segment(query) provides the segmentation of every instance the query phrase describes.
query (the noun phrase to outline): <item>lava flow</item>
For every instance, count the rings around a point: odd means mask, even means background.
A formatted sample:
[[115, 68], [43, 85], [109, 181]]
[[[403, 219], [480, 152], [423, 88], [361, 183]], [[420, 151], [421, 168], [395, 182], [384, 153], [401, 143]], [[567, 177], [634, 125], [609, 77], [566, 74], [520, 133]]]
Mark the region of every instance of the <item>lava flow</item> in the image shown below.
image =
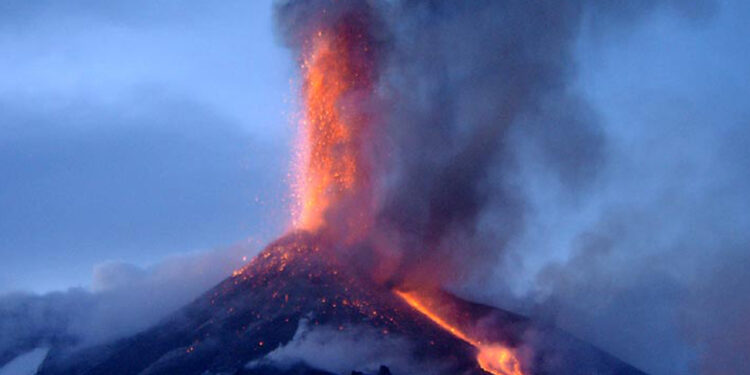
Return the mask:
[[396, 294], [416, 310], [428, 318], [441, 328], [449, 332], [456, 337], [473, 346], [478, 350], [477, 361], [481, 368], [485, 371], [495, 375], [523, 375], [519, 359], [511, 349], [496, 343], [486, 343], [471, 337], [466, 333], [455, 325], [450, 323], [435, 310], [431, 309], [423, 296], [420, 296], [413, 292], [394, 291]]

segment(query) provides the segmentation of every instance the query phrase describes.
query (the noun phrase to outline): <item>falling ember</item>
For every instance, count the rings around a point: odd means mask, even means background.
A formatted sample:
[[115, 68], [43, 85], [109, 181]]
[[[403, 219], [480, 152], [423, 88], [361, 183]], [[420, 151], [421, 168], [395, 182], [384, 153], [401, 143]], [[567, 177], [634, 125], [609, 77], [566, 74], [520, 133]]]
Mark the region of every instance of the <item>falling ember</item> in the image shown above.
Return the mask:
[[[368, 196], [369, 178], [369, 169], [365, 154], [369, 121], [359, 106], [372, 90], [371, 51], [362, 20], [354, 18], [344, 20], [334, 27], [316, 32], [304, 48], [302, 62], [304, 115], [301, 123], [302, 129], [297, 145], [298, 155], [295, 188], [296, 207], [294, 226], [301, 229], [315, 230], [324, 225], [326, 211], [345, 200], [358, 200]], [[368, 218], [367, 212], [349, 212], [349, 218]], [[360, 206], [366, 210], [366, 203]]]
[[473, 346], [478, 350], [477, 361], [480, 367], [485, 371], [495, 375], [524, 375], [521, 369], [520, 362], [512, 349], [496, 343], [486, 343], [471, 337], [461, 329], [450, 323], [436, 312], [430, 309], [422, 298], [413, 293], [399, 291], [394, 292], [413, 308], [428, 318], [440, 327], [461, 340]]

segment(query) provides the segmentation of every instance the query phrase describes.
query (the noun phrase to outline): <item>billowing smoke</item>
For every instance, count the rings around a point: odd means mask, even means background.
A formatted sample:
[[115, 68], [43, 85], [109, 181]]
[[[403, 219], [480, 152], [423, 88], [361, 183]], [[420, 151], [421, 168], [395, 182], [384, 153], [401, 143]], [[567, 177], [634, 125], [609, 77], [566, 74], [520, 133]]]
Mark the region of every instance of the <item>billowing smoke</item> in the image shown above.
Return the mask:
[[300, 36], [349, 12], [367, 12], [374, 21], [367, 30], [376, 42], [377, 83], [368, 100], [369, 111], [376, 113], [372, 142], [383, 152], [374, 156], [374, 228], [351, 258], [381, 281], [398, 285], [433, 283], [498, 306], [507, 307], [559, 325], [652, 373], [743, 373], [748, 335], [736, 333], [750, 304], [741, 294], [743, 279], [735, 268], [747, 265], [747, 214], [737, 207], [749, 202], [738, 192], [750, 186], [743, 174], [749, 157], [730, 138], [747, 140], [747, 132], [735, 129], [718, 138], [711, 128], [676, 117], [651, 121], [652, 132], [641, 138], [622, 139], [575, 84], [579, 73], [576, 49], [583, 32], [605, 42], [608, 35], [623, 35], [657, 12], [689, 20], [685, 27], [711, 19], [717, 8], [712, 1], [431, 1], [283, 1], [276, 12], [285, 42], [299, 52]]
[[272, 364], [278, 368], [289, 368], [299, 363], [305, 363], [315, 368], [338, 374], [350, 373], [353, 369], [366, 373], [376, 373], [382, 364], [388, 364], [391, 372], [398, 374], [437, 374], [445, 372], [445, 364], [425, 362], [415, 358], [413, 343], [406, 338], [390, 336], [384, 338], [381, 332], [371, 328], [352, 326], [343, 327], [313, 326], [304, 318], [300, 323], [292, 341], [274, 350], [259, 362], [248, 364], [252, 367], [264, 364]]
[[[279, 2], [276, 13], [284, 42], [297, 52], [303, 65], [311, 35], [346, 24], [351, 26], [347, 32], [368, 40], [360, 45], [372, 60], [376, 88], [367, 92], [355, 89], [341, 96], [340, 111], [350, 113], [352, 103], [373, 113], [374, 129], [357, 147], [367, 147], [376, 185], [370, 204], [375, 204], [375, 224], [368, 247], [377, 254], [375, 263], [385, 262], [387, 276], [377, 275], [394, 283], [432, 281], [443, 284], [486, 272], [481, 265], [493, 266], [505, 245], [523, 230], [523, 221], [529, 209], [521, 175], [527, 151], [544, 161], [539, 166], [558, 188], [571, 195], [584, 193], [606, 161], [604, 139], [595, 111], [570, 87], [576, 74], [574, 47], [585, 19], [610, 20], [627, 24], [652, 9], [667, 5], [689, 15], [709, 7], [705, 1], [628, 4], [589, 1], [555, 2], [505, 1], [501, 2], [399, 1], [390, 2], [313, 0]], [[326, 207], [334, 220], [348, 211], [339, 206]], [[331, 227], [343, 226], [344, 218]], [[434, 281], [436, 267], [442, 272]]]
[[[578, 2], [405, 2], [393, 8], [394, 43], [386, 79], [387, 94], [393, 98], [384, 124], [395, 145], [395, 158], [379, 217], [380, 228], [391, 241], [386, 246], [399, 251], [400, 262], [393, 276], [422, 283], [440, 269], [438, 283], [457, 281], [468, 274], [487, 273], [482, 265], [492, 265], [508, 240], [521, 229], [525, 204], [513, 181], [517, 162], [510, 136], [513, 131], [531, 132], [521, 123], [529, 117], [543, 115], [547, 104], [565, 100], [563, 120], [547, 126], [558, 138], [545, 129], [529, 135], [558, 147], [541, 147], [552, 162], [548, 167], [566, 181], [584, 185], [594, 167], [601, 159], [599, 130], [583, 115], [585, 106], [567, 92], [566, 87], [574, 71], [571, 47], [583, 14], [583, 5]], [[483, 220], [492, 222], [491, 239], [482, 234]]]

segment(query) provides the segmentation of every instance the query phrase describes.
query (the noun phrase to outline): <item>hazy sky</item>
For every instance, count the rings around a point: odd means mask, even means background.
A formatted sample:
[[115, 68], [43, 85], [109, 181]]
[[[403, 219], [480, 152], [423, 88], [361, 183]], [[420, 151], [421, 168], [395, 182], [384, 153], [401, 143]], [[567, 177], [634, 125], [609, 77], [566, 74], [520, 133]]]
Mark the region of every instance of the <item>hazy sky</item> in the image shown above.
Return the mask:
[[[268, 238], [278, 231], [286, 216], [283, 200], [294, 111], [293, 61], [276, 39], [270, 1], [183, 2], [142, 0], [116, 3], [89, 1], [0, 1], [0, 259], [0, 292], [18, 289], [40, 291], [90, 284], [92, 267], [113, 259], [142, 265], [154, 263], [169, 254], [203, 250], [232, 244], [249, 237]], [[680, 126], [659, 128], [668, 134], [653, 134], [652, 122], [702, 121], [692, 131], [747, 127], [750, 78], [748, 5], [740, 0], [724, 3], [712, 17], [678, 18], [658, 11], [640, 21], [635, 30], [601, 36], [585, 31], [579, 46], [580, 69], [577, 87], [588, 97], [617, 143], [643, 145], [644, 137], [679, 136]]]
[[290, 135], [292, 61], [274, 37], [271, 1], [225, 1], [221, 2], [143, 1], [113, 2], [83, 1], [4, 1], [0, 1], [0, 260], [0, 292], [17, 289], [42, 291], [89, 284], [93, 265], [108, 260], [121, 260], [143, 265], [153, 263], [171, 253], [204, 250], [241, 241], [247, 237], [272, 235], [284, 219], [281, 204]]

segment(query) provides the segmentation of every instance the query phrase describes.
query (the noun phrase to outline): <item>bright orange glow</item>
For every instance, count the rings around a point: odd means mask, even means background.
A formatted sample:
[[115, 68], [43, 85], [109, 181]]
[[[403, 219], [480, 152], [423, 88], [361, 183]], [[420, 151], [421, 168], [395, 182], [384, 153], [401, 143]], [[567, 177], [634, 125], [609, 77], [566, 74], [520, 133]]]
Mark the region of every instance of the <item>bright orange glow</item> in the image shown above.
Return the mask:
[[480, 367], [485, 371], [494, 375], [524, 375], [521, 369], [520, 362], [512, 349], [496, 343], [485, 343], [480, 340], [471, 337], [455, 325], [450, 323], [436, 312], [430, 309], [422, 298], [414, 294], [400, 291], [394, 292], [412, 307], [442, 328], [461, 340], [473, 346], [478, 350], [477, 361]]
[[361, 34], [352, 34], [352, 30], [342, 29], [316, 33], [309, 43], [302, 66], [303, 82], [304, 118], [302, 122], [302, 134], [297, 146], [298, 155], [295, 188], [296, 201], [295, 227], [314, 231], [324, 224], [326, 211], [335, 204], [356, 194], [361, 194], [368, 184], [368, 169], [363, 154], [363, 146], [367, 122], [357, 111], [354, 95], [371, 88], [369, 64], [360, 54], [368, 48]]

